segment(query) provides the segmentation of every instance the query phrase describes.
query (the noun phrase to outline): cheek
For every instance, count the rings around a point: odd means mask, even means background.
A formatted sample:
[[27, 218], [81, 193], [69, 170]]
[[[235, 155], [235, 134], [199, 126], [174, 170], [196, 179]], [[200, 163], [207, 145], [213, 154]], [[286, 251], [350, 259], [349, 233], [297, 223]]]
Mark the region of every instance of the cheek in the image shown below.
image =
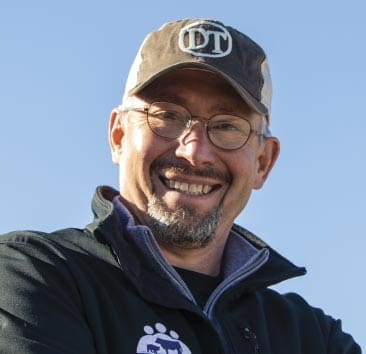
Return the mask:
[[123, 143], [119, 166], [120, 172], [120, 184], [124, 194], [131, 194], [133, 193], [145, 198], [143, 200], [150, 196], [152, 189], [150, 171], [151, 165], [164, 151], [164, 144], [160, 144], [153, 133], [145, 129], [137, 127], [126, 132]]
[[231, 161], [230, 168], [233, 178], [233, 183], [238, 186], [242, 186], [243, 187], [247, 185], [251, 185], [255, 178], [257, 167], [256, 153], [251, 149], [247, 149], [240, 153], [231, 157], [233, 157]]
[[126, 130], [126, 133], [122, 142], [122, 158], [130, 164], [135, 165], [142, 161], [148, 161], [153, 153], [154, 149], [153, 137], [150, 132], [143, 127], [136, 126]]
[[149, 138], [142, 129], [134, 129], [130, 134], [126, 134], [122, 152], [122, 158], [124, 166], [120, 167], [126, 169], [125, 173], [126, 177], [130, 180], [136, 179], [145, 178], [149, 169], [149, 162], [152, 158], [151, 153], [152, 155], [154, 149], [150, 147], [152, 145]]
[[132, 139], [126, 143], [130, 145], [128, 146], [133, 146], [136, 151], [143, 153], [150, 144], [149, 134], [145, 134], [146, 132], [142, 129], [135, 129], [134, 133], [133, 135], [129, 135]]
[[233, 155], [233, 158], [229, 167], [232, 177], [232, 181], [227, 193], [227, 206], [240, 212], [242, 208], [244, 208], [249, 198], [254, 186], [256, 174], [256, 169], [257, 167], [254, 153], [249, 152], [247, 153], [243, 153], [237, 156]]

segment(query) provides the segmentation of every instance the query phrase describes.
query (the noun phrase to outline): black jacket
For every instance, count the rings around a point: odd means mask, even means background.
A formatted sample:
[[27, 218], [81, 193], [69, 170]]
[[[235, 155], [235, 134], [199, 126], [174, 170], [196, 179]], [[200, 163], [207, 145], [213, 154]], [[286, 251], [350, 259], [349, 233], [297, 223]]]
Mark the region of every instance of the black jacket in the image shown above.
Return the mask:
[[134, 225], [133, 218], [118, 200], [117, 192], [108, 187], [98, 188], [93, 201], [94, 222], [83, 230], [67, 229], [48, 234], [37, 232], [14, 232], [0, 237], [0, 353], [75, 354], [143, 354], [187, 354], [244, 353], [277, 354], [359, 354], [360, 349], [350, 336], [342, 332], [340, 323], [309, 305], [297, 294], [281, 295], [267, 287], [286, 279], [304, 274], [306, 270], [295, 266], [245, 229], [234, 226], [225, 251], [223, 268], [224, 280], [212, 294], [203, 310], [197, 306], [191, 293], [176, 271], [164, 260], [152, 235], [146, 227]]

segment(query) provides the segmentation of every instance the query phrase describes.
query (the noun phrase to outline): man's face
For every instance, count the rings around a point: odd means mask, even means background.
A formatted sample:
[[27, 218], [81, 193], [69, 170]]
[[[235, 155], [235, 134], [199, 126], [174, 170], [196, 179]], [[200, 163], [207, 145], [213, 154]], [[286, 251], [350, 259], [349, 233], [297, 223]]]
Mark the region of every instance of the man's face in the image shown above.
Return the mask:
[[[120, 193], [124, 201], [139, 222], [150, 227], [159, 242], [185, 248], [203, 247], [213, 240], [226, 238], [234, 220], [246, 205], [252, 190], [261, 187], [278, 154], [278, 145], [276, 139], [267, 139], [262, 144], [257, 134], [252, 134], [245, 146], [237, 150], [228, 151], [216, 147], [209, 141], [203, 123], [196, 123], [191, 129], [174, 140], [158, 136], [151, 131], [147, 123], [145, 113], [132, 111], [120, 115], [112, 111], [110, 134], [113, 161], [119, 165], [120, 177]], [[226, 81], [207, 71], [185, 69], [171, 72], [158, 79], [139, 94], [131, 98], [129, 102], [130, 107], [140, 108], [153, 102], [162, 101], [178, 104], [186, 108], [192, 115], [207, 118], [219, 113], [224, 113], [246, 117], [251, 123], [253, 129], [262, 130], [262, 117], [249, 108]]]

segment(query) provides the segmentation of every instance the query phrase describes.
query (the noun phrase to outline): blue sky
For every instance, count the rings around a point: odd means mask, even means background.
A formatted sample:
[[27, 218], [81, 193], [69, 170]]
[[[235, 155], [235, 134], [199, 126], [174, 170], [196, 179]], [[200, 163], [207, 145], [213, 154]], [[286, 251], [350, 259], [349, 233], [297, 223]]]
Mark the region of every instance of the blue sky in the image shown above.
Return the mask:
[[217, 18], [239, 29], [260, 43], [269, 56], [274, 88], [272, 132], [281, 139], [282, 146], [281, 156], [264, 188], [253, 193], [252, 200], [236, 221], [257, 234], [295, 263], [307, 267], [308, 275], [276, 287], [281, 291], [296, 291], [301, 293], [310, 303], [343, 320], [343, 325], [365, 348], [366, 336], [362, 320], [365, 316], [365, 263], [364, 259], [366, 219], [364, 202], [366, 198], [365, 133], [366, 31], [366, 4], [363, 0], [253, 1], [139, 1], [31, 1], [5, 0], [0, 3], [0, 158], [1, 174], [0, 233], [16, 229], [39, 229], [48, 231], [69, 226], [81, 227], [91, 220], [90, 199], [96, 185], [107, 184], [117, 187], [117, 170], [111, 163], [107, 140], [107, 124], [110, 110], [120, 102], [127, 73], [136, 51], [145, 35], [167, 21], [189, 17]]

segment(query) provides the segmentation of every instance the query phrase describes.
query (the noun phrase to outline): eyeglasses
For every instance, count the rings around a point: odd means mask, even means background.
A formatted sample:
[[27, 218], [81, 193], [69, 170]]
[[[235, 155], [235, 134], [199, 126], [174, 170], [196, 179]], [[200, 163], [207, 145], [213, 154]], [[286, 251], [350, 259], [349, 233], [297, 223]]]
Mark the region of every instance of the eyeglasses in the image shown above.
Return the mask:
[[207, 119], [192, 115], [187, 109], [177, 104], [165, 102], [155, 102], [142, 108], [126, 108], [122, 110], [123, 112], [130, 111], [142, 112], [146, 113], [146, 117], [148, 125], [155, 134], [161, 137], [172, 139], [177, 138], [191, 129], [194, 121], [200, 121], [205, 127], [208, 138], [213, 145], [221, 149], [228, 150], [235, 150], [245, 146], [252, 132], [259, 136], [267, 136], [266, 132], [253, 129], [250, 122], [243, 117], [227, 114], [217, 114]]

